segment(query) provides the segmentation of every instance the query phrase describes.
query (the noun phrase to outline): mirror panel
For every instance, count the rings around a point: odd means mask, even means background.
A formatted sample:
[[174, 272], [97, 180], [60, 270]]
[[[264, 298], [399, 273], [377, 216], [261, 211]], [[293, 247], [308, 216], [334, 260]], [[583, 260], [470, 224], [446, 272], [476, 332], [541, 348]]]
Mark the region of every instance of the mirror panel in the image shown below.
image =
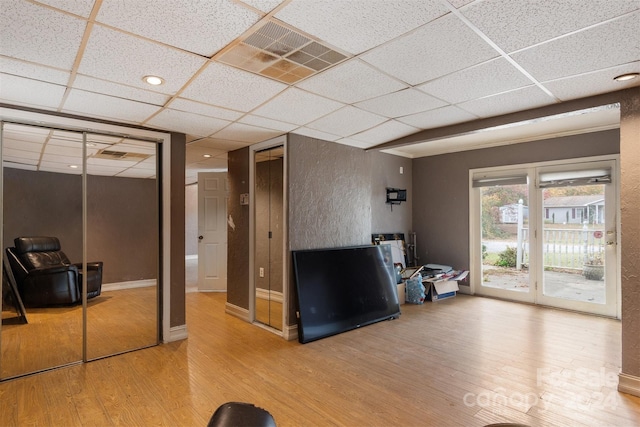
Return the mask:
[[[61, 250], [70, 262], [81, 262], [82, 255], [82, 167], [72, 167], [82, 165], [82, 135], [35, 127], [4, 123], [2, 132], [3, 254], [7, 259], [7, 272], [3, 272], [2, 328], [0, 335], [0, 378], [5, 379], [80, 361], [82, 360], [82, 308], [73, 266], [50, 266], [38, 272], [19, 272], [25, 257], [32, 257], [32, 265], [44, 262], [41, 257], [50, 257], [39, 253], [15, 249], [15, 237], [50, 236], [58, 239]], [[24, 304], [26, 323], [14, 321], [16, 310], [16, 298], [10, 291], [9, 280], [13, 280]], [[55, 252], [59, 256], [50, 246], [46, 252]], [[6, 252], [9, 247], [13, 255]]]
[[283, 225], [284, 204], [283, 193], [284, 189], [283, 174], [284, 146], [279, 146], [255, 153], [255, 232], [256, 252], [255, 257], [256, 263], [255, 282], [256, 286], [255, 305], [255, 320], [278, 330], [282, 330], [283, 308], [283, 246], [284, 242]]
[[89, 360], [158, 344], [159, 222], [159, 210], [157, 171], [157, 144], [127, 139], [87, 134], [87, 228], [86, 232], [88, 297], [97, 293], [97, 277], [101, 276], [100, 295], [87, 300], [87, 356]]

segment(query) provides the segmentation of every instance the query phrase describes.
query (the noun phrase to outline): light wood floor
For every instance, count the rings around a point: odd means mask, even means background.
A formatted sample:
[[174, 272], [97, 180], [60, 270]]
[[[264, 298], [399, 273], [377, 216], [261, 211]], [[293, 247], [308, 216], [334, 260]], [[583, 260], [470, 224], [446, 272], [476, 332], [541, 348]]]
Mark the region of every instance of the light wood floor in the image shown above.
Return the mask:
[[[39, 308], [26, 308], [28, 324], [2, 324], [1, 341], [0, 378], [7, 378], [56, 366], [82, 361], [82, 305]], [[157, 343], [157, 292], [155, 287], [142, 287], [103, 292], [97, 297], [88, 300], [87, 321], [87, 358], [92, 359], [147, 346]], [[3, 311], [3, 317], [16, 314]]]
[[620, 360], [620, 323], [614, 320], [477, 297], [464, 296], [425, 305], [403, 305], [401, 319], [379, 323], [303, 345], [285, 341], [274, 334], [224, 313], [225, 293], [187, 293], [187, 326], [190, 339], [6, 382], [0, 384], [0, 425], [104, 426], [111, 425], [144, 426], [204, 426], [216, 407], [228, 401], [251, 402], [270, 411], [279, 426], [477, 426], [508, 421], [537, 426], [630, 426], [640, 424], [640, 399], [616, 392]]

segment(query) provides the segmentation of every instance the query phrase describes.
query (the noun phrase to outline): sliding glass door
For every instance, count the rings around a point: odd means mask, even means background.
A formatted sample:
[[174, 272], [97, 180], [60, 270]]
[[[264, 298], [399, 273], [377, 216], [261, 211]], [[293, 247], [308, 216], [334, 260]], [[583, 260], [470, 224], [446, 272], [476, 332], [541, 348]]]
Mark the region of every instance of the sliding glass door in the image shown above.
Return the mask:
[[616, 161], [612, 160], [599, 160], [589, 162], [544, 164], [507, 169], [503, 168], [473, 171], [471, 179], [471, 232], [472, 280], [474, 292], [483, 295], [611, 316], [618, 314], [617, 283], [617, 202], [615, 180]]

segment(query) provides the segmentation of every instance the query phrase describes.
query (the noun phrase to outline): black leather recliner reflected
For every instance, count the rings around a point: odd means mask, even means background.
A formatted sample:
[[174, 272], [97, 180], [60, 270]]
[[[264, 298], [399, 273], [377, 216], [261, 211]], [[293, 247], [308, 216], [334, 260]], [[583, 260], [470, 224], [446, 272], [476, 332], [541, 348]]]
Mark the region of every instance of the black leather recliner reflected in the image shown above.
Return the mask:
[[[82, 263], [72, 264], [61, 249], [59, 240], [55, 237], [19, 237], [14, 240], [15, 247], [7, 248], [7, 254], [19, 293], [25, 306], [36, 307], [76, 304], [82, 301]], [[98, 296], [101, 292], [103, 262], [92, 262], [87, 264], [87, 299]]]

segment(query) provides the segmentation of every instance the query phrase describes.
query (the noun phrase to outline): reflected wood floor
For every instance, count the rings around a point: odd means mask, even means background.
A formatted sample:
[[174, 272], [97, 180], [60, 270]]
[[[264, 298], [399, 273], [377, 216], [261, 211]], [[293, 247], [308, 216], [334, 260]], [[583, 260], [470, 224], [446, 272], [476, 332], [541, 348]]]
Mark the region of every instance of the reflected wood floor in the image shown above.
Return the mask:
[[[82, 361], [82, 305], [41, 308], [26, 308], [28, 324], [3, 324], [0, 339], [1, 354], [0, 367], [0, 378], [7, 378], [56, 366]], [[141, 287], [101, 292], [100, 296], [87, 300], [87, 358], [92, 359], [137, 348], [148, 346], [157, 343], [157, 292], [155, 287]], [[3, 310], [3, 318], [10, 314]]]
[[221, 293], [187, 293], [188, 339], [6, 382], [0, 384], [0, 425], [103, 426], [116, 425], [139, 426], [204, 426], [215, 409], [227, 401], [251, 402], [270, 411], [279, 426], [479, 426], [500, 422], [515, 422], [536, 426], [631, 426], [640, 424], [640, 398], [616, 392], [620, 360], [620, 323], [615, 320], [465, 295], [435, 303], [404, 305], [399, 320], [387, 321], [303, 345], [286, 341], [267, 331], [224, 313], [226, 295]]

